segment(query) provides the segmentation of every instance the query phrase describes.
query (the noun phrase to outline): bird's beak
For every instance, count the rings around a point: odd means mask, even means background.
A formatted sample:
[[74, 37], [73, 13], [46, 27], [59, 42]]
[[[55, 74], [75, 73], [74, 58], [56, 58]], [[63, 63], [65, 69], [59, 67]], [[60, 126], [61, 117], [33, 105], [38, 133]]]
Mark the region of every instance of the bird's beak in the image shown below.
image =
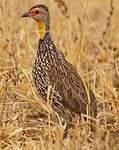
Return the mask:
[[29, 12], [25, 12], [22, 16], [23, 17], [30, 17], [30, 16]]

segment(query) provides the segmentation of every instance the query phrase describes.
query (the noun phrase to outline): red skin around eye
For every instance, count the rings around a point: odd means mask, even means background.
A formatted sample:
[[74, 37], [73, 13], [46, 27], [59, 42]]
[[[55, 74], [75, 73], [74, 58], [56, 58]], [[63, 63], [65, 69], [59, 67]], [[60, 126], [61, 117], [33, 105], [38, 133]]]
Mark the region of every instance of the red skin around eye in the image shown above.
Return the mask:
[[35, 11], [32, 11], [31, 14], [33, 16], [37, 15], [36, 14]]
[[36, 10], [32, 11], [31, 10], [31, 14], [33, 17], [38, 15], [42, 16], [44, 13], [43, 12], [39, 12], [39, 14], [36, 13]]

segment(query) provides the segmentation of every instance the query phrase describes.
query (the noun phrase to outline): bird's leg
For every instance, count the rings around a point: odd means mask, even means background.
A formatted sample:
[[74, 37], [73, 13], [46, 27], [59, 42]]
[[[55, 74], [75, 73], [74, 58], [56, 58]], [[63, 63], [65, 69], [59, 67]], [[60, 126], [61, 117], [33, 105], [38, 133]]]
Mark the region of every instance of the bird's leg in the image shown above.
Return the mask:
[[66, 124], [66, 125], [63, 136], [63, 141], [66, 137], [67, 138], [69, 131], [73, 126], [72, 120], [72, 116], [70, 112], [68, 110], [66, 113], [65, 111], [65, 115], [64, 117], [63, 115], [64, 121]]
[[69, 124], [68, 122], [64, 131], [63, 137], [63, 141], [66, 137], [67, 138], [69, 132], [69, 128], [70, 130], [73, 126], [71, 121]]

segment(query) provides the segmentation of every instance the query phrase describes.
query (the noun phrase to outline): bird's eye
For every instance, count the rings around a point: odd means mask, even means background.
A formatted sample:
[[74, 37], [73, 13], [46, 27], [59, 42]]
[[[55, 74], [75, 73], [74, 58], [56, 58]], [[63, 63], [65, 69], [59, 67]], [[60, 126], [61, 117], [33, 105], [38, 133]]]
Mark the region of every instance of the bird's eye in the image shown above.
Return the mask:
[[35, 14], [39, 14], [39, 10], [37, 10], [36, 9]]

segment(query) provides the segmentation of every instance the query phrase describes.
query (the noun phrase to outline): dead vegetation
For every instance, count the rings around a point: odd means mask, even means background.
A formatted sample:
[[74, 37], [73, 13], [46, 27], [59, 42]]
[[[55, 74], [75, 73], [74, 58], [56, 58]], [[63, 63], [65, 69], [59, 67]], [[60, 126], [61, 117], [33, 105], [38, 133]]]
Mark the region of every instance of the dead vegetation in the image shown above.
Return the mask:
[[53, 38], [58, 48], [61, 49], [67, 59], [73, 64], [74, 64], [77, 70], [80, 74], [91, 87], [95, 94], [97, 99], [98, 111], [96, 122], [97, 133], [93, 134], [88, 127], [87, 122], [82, 121], [82, 123], [77, 122], [75, 129], [70, 130], [71, 137], [69, 137], [63, 141], [62, 139], [64, 127], [61, 122], [57, 114], [54, 114], [49, 104], [43, 102], [36, 92], [32, 82], [31, 71], [34, 60], [36, 49], [37, 48], [38, 34], [37, 29], [34, 22], [30, 20], [25, 20], [21, 19], [21, 14], [27, 9], [40, 2], [37, 0], [4, 0], [0, 2], [0, 149], [11, 150], [21, 149], [25, 150], [35, 149], [33, 150], [57, 149], [55, 150], [62, 149], [66, 150], [79, 149], [106, 150], [110, 149], [119, 150], [119, 20], [119, 5], [118, 0], [74, 0], [76, 1], [70, 0], [41, 0], [40, 3], [44, 3], [48, 5], [51, 13], [52, 32]]

